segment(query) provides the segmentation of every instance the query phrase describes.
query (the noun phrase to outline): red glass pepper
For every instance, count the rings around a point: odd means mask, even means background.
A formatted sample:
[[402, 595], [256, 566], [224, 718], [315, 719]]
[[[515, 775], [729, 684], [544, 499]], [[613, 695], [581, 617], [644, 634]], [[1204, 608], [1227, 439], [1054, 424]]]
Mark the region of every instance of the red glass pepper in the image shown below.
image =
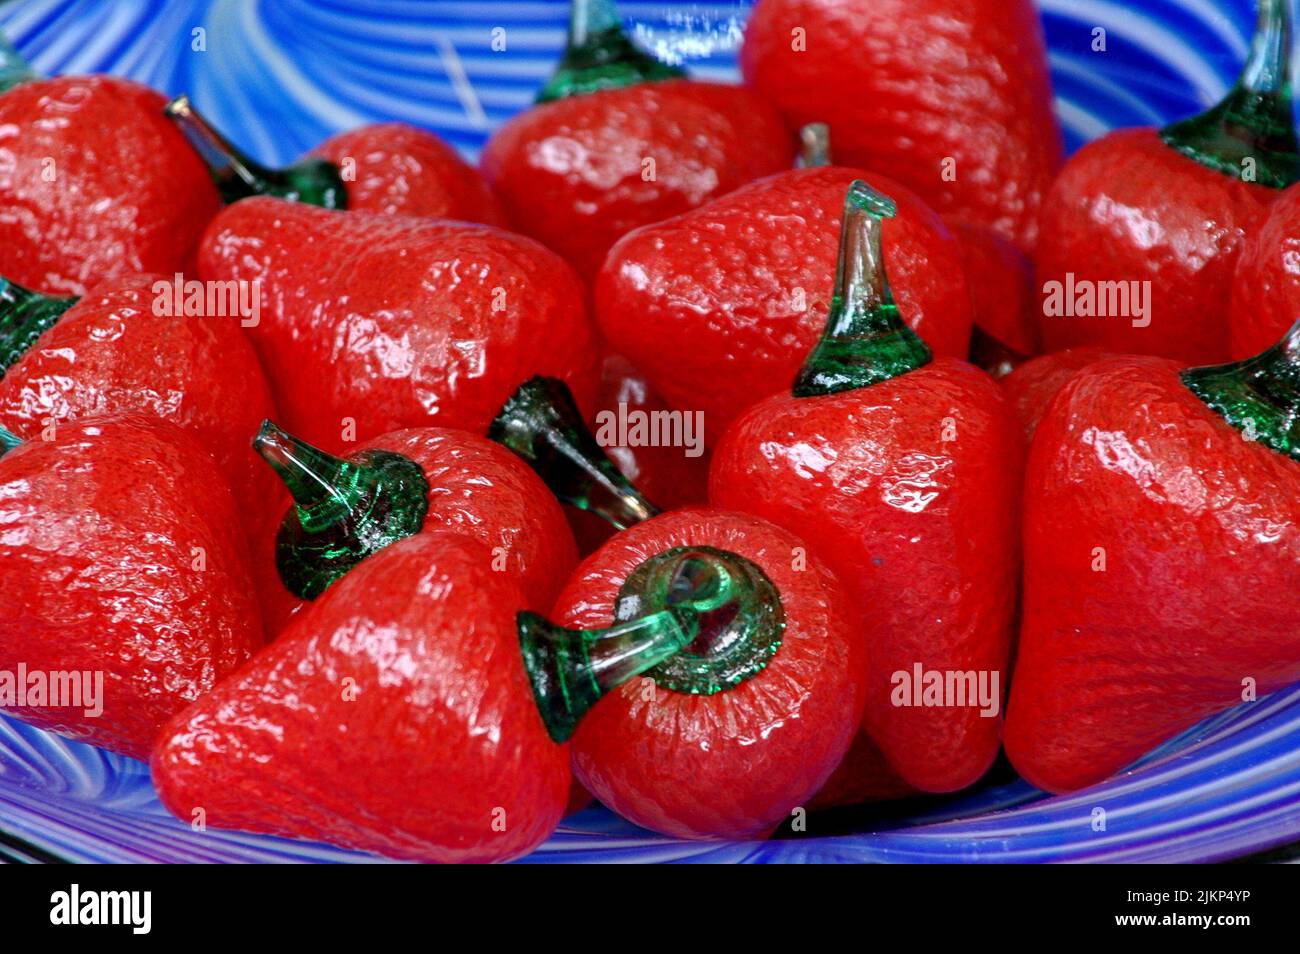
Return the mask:
[[[255, 537], [283, 511], [284, 501], [275, 481], [249, 447], [248, 439], [263, 419], [275, 413], [268, 385], [236, 314], [185, 314], [184, 293], [171, 276], [142, 275], [101, 283], [82, 299], [51, 298], [0, 280], [0, 421], [18, 434], [33, 439], [52, 424], [111, 413], [138, 412], [156, 415], [189, 431], [211, 451], [234, 492], [246, 530]], [[154, 310], [158, 303], [167, 303], [161, 314]]]
[[1280, 189], [1298, 180], [1300, 169], [1289, 82], [1291, 23], [1287, 0], [1260, 0], [1257, 32], [1241, 78], [1225, 99], [1205, 113], [1160, 129], [1144, 128], [1116, 131], [1084, 147], [1067, 164], [1045, 200], [1036, 268], [1046, 295], [1041, 330], [1046, 351], [1092, 344], [1110, 351], [1159, 355], [1194, 364], [1226, 360], [1229, 355], [1228, 317], [1233, 272], [1247, 237], [1260, 228]]
[[258, 542], [253, 558], [271, 580], [266, 610], [268, 635], [279, 633], [291, 617], [361, 560], [401, 538], [420, 532], [455, 530], [491, 548], [497, 570], [517, 577], [529, 609], [548, 610], [578, 560], [571, 532], [554, 497], [527, 466], [497, 444], [467, 432], [437, 427], [390, 432], [367, 442], [342, 459], [295, 439], [267, 420], [253, 444], [291, 491], [294, 503], [277, 528]]
[[0, 275], [38, 291], [64, 295], [82, 295], [99, 282], [144, 272], [171, 274], [184, 270], [204, 227], [219, 208], [219, 198], [201, 162], [161, 112], [166, 101], [157, 93], [131, 81], [109, 76], [66, 76], [46, 80], [14, 69], [0, 73], [0, 229]]
[[613, 0], [573, 0], [568, 47], [559, 69], [539, 95], [537, 106], [507, 121], [488, 142], [479, 166], [504, 204], [514, 227], [561, 253], [586, 278], [594, 275], [612, 243], [631, 229], [692, 209], [750, 180], [788, 167], [793, 154], [793, 140], [777, 113], [762, 98], [742, 87], [686, 80], [681, 71], [661, 63], [636, 49], [624, 33]]
[[1038, 14], [1029, 0], [817, 0], [759, 0], [750, 16], [740, 60], [747, 80], [795, 124], [827, 121], [841, 162], [888, 176], [913, 190], [942, 215], [991, 228], [1030, 253], [1036, 240], [1040, 203], [1061, 162], [1061, 137], [1053, 112], [1046, 51]]
[[[703, 633], [687, 649], [611, 695], [592, 711], [573, 739], [573, 766], [578, 780], [604, 804], [635, 823], [677, 838], [762, 838], [812, 799], [847, 752], [862, 712], [866, 645], [852, 627], [850, 606], [837, 579], [807, 554], [801, 539], [760, 519], [724, 510], [688, 509], [669, 512], [618, 534], [582, 564], [556, 602], [555, 617], [563, 625], [580, 628], [610, 625], [627, 610], [641, 576], [679, 553], [705, 548], [741, 577], [752, 592], [731, 620], [702, 621]], [[768, 635], [767, 614], [784, 621], [779, 631]]]
[[1102, 780], [1208, 714], [1300, 680], [1300, 612], [1291, 596], [1300, 576], [1300, 326], [1262, 355], [1233, 364], [1182, 370], [1176, 362], [1152, 357], [1120, 356], [1095, 363], [1074, 375], [1039, 422], [1027, 467], [1024, 511], [1025, 551], [1023, 623], [1006, 730], [1006, 752], [1027, 781], [1053, 792], [1073, 790]]
[[614, 348], [628, 356], [672, 407], [702, 412], [711, 443], [737, 415], [793, 377], [825, 324], [834, 272], [839, 219], [847, 186], [861, 176], [897, 198], [899, 213], [885, 247], [905, 321], [941, 356], [966, 357], [971, 333], [971, 305], [957, 244], [937, 215], [911, 193], [890, 180], [853, 169], [832, 166], [796, 169], [755, 182], [690, 213], [640, 229], [622, 239], [611, 251], [595, 285], [596, 312], [601, 331]]
[[504, 216], [493, 194], [477, 171], [462, 160], [452, 147], [430, 132], [404, 123], [371, 124], [332, 136], [300, 161], [282, 169], [266, 168], [238, 150], [197, 112], [187, 96], [181, 95], [166, 105], [166, 114], [174, 120], [205, 162], [226, 203], [254, 195], [274, 196], [329, 208], [454, 219], [496, 225], [504, 225]]
[[588, 406], [597, 387], [593, 335], [586, 317], [582, 284], [564, 262], [529, 239], [487, 227], [447, 221], [355, 212], [342, 215], [315, 206], [256, 196], [227, 207], [215, 218], [201, 245], [198, 270], [205, 280], [261, 282], [261, 323], [248, 329], [290, 430], [331, 453], [395, 429], [436, 424], [481, 433], [517, 385], [534, 372], [565, 377]]
[[[0, 668], [26, 687], [25, 697], [5, 700], [5, 711], [44, 728], [137, 758], [145, 758], [161, 724], [247, 660], [262, 643], [261, 622], [246, 563], [247, 559], [236, 502], [208, 452], [184, 432], [156, 418], [126, 415], [62, 423], [41, 439], [22, 443], [0, 457], [0, 549]], [[53, 694], [56, 682], [74, 695]], [[39, 698], [33, 694], [42, 683], [47, 693]]]
[[314, 839], [418, 861], [499, 861], [525, 854], [544, 840], [557, 825], [569, 794], [568, 748], [561, 745], [596, 699], [690, 643], [705, 617], [735, 603], [732, 584], [710, 553], [688, 553], [672, 559], [638, 594], [638, 612], [603, 631], [565, 631], [520, 608], [525, 600], [510, 575], [492, 571], [487, 547], [457, 534], [432, 532], [396, 542], [349, 572], [240, 673], [221, 684], [163, 730], [151, 766], [161, 800], [182, 819], [192, 820], [201, 808], [206, 825]]
[[[714, 451], [709, 493], [715, 506], [755, 513], [801, 535], [832, 565], [860, 610], [862, 635], [870, 649], [864, 727], [902, 778], [924, 792], [954, 791], [978, 780], [998, 752], [1018, 566], [1018, 512], [1022, 448], [1018, 425], [994, 381], [964, 361], [933, 357], [924, 342], [901, 320], [884, 267], [882, 221], [894, 215], [894, 203], [859, 180], [848, 189], [833, 302], [824, 335], [802, 369], [792, 391], [763, 400], [737, 418]], [[931, 698], [936, 678], [943, 692]]]
[[1230, 348], [1233, 358], [1244, 358], [1264, 350], [1283, 335], [1300, 314], [1300, 187], [1291, 187], [1282, 191], [1272, 206], [1262, 226], [1245, 240], [1233, 275], [1229, 323]]

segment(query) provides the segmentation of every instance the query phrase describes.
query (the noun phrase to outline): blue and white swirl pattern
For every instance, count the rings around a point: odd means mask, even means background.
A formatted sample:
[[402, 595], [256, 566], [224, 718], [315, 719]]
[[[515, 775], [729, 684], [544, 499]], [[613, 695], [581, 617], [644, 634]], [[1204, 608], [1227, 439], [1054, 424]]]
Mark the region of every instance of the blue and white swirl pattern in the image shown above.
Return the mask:
[[[258, 159], [286, 163], [334, 132], [368, 122], [398, 119], [432, 128], [473, 158], [492, 128], [528, 105], [563, 45], [567, 0], [480, 2], [458, 0], [11, 0], [0, 8], [0, 25], [38, 69], [50, 73], [110, 72], [129, 76], [172, 94], [189, 91], [201, 109]], [[967, 795], [917, 802], [902, 809], [863, 809], [844, 818], [811, 818], [809, 836], [758, 843], [697, 843], [658, 838], [596, 807], [571, 819], [528, 861], [1185, 861], [1229, 858], [1300, 839], [1300, 687], [1212, 718], [1107, 783], [1068, 797], [1048, 798], [1022, 782], [990, 783]], [[1071, 150], [1111, 128], [1169, 122], [1207, 105], [1229, 88], [1244, 57], [1253, 23], [1253, 0], [1041, 0], [1060, 115]], [[326, 846], [214, 831], [196, 832], [161, 809], [142, 764], [50, 735], [0, 715], [0, 857], [16, 860], [137, 861], [379, 861]], [[749, 2], [675, 4], [625, 0], [620, 5], [642, 44], [710, 79], [732, 79]], [[1092, 50], [1096, 29], [1105, 30], [1106, 50]], [[817, 837], [832, 828], [854, 832]]]

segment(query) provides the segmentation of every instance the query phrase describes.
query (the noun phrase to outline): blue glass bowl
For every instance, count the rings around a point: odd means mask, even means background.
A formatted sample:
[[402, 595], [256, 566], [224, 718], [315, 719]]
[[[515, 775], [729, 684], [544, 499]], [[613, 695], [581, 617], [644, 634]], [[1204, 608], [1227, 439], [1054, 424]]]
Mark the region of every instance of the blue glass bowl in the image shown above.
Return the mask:
[[[396, 119], [431, 127], [473, 158], [493, 127], [528, 105], [562, 48], [567, 0], [536, 2], [345, 0], [134, 0], [15, 0], [0, 8], [0, 24], [38, 69], [48, 73], [112, 72], [134, 78], [171, 94], [187, 91], [214, 122], [263, 162], [287, 163], [332, 133], [364, 123]], [[684, 842], [653, 835], [597, 807], [571, 818], [529, 861], [1202, 861], [1232, 858], [1300, 840], [1300, 693], [1299, 686], [1209, 719], [1105, 783], [1067, 797], [1047, 797], [1001, 768], [972, 793], [811, 817], [808, 835], [752, 843]], [[0, 715], [0, 859], [100, 861], [377, 861], [374, 857], [316, 844], [212, 831], [197, 833], [161, 809], [144, 765], [34, 729]], [[1206, 107], [1229, 89], [1244, 57], [1253, 24], [1253, 0], [1041, 0], [1059, 112], [1071, 150], [1114, 127], [1163, 123]], [[641, 43], [706, 78], [732, 80], [748, 2], [671, 4], [623, 0], [621, 7]], [[492, 28], [506, 28], [507, 50], [491, 51]], [[1091, 51], [1095, 27], [1107, 30], [1107, 52]]]

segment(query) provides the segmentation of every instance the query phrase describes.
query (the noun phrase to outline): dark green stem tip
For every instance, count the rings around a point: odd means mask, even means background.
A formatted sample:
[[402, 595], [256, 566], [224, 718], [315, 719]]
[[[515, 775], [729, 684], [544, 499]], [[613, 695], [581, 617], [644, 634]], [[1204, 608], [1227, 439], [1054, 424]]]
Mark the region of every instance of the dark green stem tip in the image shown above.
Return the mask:
[[506, 402], [489, 428], [488, 437], [501, 444], [526, 462], [559, 500], [596, 514], [621, 530], [661, 512], [640, 493], [622, 473], [587, 426], [567, 385], [560, 379], [538, 376], [525, 381]]
[[231, 143], [197, 111], [186, 94], [180, 94], [164, 107], [164, 114], [176, 124], [205, 163], [224, 202], [231, 203], [247, 197], [259, 195], [271, 196], [330, 209], [345, 209], [347, 205], [347, 190], [338, 167], [324, 158], [308, 157], [282, 169], [270, 168], [254, 161]]
[[287, 485], [295, 503], [283, 520], [276, 541], [276, 564], [287, 590], [304, 599], [313, 599], [363, 559], [395, 541], [420, 531], [428, 509], [429, 485], [419, 464], [397, 453], [380, 450], [364, 450], [350, 458], [340, 458], [303, 442], [266, 420], [254, 441], [255, 448]]

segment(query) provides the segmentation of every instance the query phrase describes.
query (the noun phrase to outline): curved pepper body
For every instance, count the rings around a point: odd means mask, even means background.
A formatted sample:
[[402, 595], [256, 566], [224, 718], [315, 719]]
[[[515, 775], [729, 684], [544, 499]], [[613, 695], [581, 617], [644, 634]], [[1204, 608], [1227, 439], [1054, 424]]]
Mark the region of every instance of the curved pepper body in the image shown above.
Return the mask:
[[533, 241], [486, 226], [361, 212], [339, 213], [275, 198], [245, 198], [219, 213], [204, 238], [198, 261], [204, 279], [261, 282], [262, 321], [248, 333], [264, 365], [288, 429], [310, 443], [331, 452], [348, 451], [345, 435], [360, 441], [403, 427], [439, 425], [482, 433], [519, 383], [534, 374], [554, 375], [567, 381], [586, 406], [596, 391], [592, 331], [586, 317], [583, 287], [568, 265]]
[[[1212, 364], [1229, 358], [1228, 315], [1233, 273], [1247, 237], [1261, 226], [1278, 191], [1257, 183], [1247, 183], [1207, 167], [1167, 146], [1152, 128], [1116, 131], [1086, 146], [1071, 159], [1053, 185], [1043, 205], [1043, 229], [1036, 258], [1037, 278], [1045, 295], [1040, 334], [1047, 352], [1086, 344], [1114, 352], [1157, 355], [1196, 364]], [[1133, 308], [1103, 306], [1109, 314], [1097, 315], [1115, 282], [1124, 285], [1131, 303], [1135, 292], [1145, 299], [1145, 315]], [[1059, 283], [1066, 314], [1048, 314], [1049, 283]], [[1093, 307], [1081, 303], [1090, 289], [1098, 301]]]
[[819, 121], [828, 123], [837, 161], [890, 176], [916, 192], [941, 214], [988, 227], [1031, 252], [1036, 241], [1040, 203], [1062, 159], [1061, 137], [1054, 115], [1044, 39], [1036, 10], [1030, 0], [851, 0], [760, 0], [750, 16], [740, 60], [746, 78], [796, 126]]
[[[859, 610], [854, 622], [868, 648], [867, 706], [863, 725], [904, 780], [925, 792], [953, 791], [975, 782], [989, 767], [998, 750], [1016, 591], [1018, 518], [1022, 449], [1019, 430], [994, 381], [970, 365], [947, 358], [868, 387], [817, 397], [772, 396], [738, 417], [714, 452], [709, 492], [714, 505], [754, 513], [798, 533], [833, 567]], [[927, 673], [974, 673], [996, 696], [991, 707], [946, 698], [938, 705], [922, 705], [920, 684], [905, 699], [898, 690], [915, 682], [916, 667]]]
[[1282, 338], [1300, 316], [1300, 186], [1293, 186], [1280, 193], [1260, 228], [1246, 238], [1233, 275], [1230, 310], [1230, 350], [1233, 358], [1247, 358], [1267, 349]]
[[853, 169], [822, 167], [785, 172], [751, 184], [702, 208], [626, 235], [612, 250], [596, 283], [596, 309], [601, 331], [614, 347], [628, 356], [672, 407], [703, 411], [707, 434], [715, 441], [734, 417], [793, 378], [825, 325], [832, 295], [845, 191], [854, 180], [862, 177], [896, 199], [898, 210], [884, 241], [885, 258], [902, 317], [938, 354], [965, 357], [971, 331], [971, 303], [956, 242], [936, 214], [898, 183]]
[[[383, 450], [402, 455], [419, 467], [430, 489], [421, 532], [452, 531], [464, 534], [492, 550], [500, 569], [515, 577], [526, 599], [522, 606], [540, 612], [548, 610], [577, 562], [576, 545], [559, 503], [531, 469], [503, 446], [468, 432], [441, 428], [419, 428], [391, 432], [360, 444], [347, 455], [352, 458], [369, 450]], [[275, 598], [267, 608], [268, 635], [275, 636], [307, 603], [290, 593], [276, 575]], [[271, 531], [256, 549], [255, 559], [275, 576], [275, 530]]]
[[699, 206], [751, 180], [791, 166], [795, 142], [778, 115], [762, 98], [741, 87], [684, 80], [668, 80], [582, 94], [538, 105], [508, 121], [491, 137], [479, 165], [502, 201], [514, 226], [565, 256], [584, 277], [594, 276], [611, 245], [628, 231]]
[[146, 758], [161, 724], [247, 660], [262, 643], [261, 621], [247, 566], [247, 550], [230, 490], [205, 449], [178, 428], [152, 418], [130, 415], [61, 423], [53, 440], [32, 440], [0, 457], [0, 564], [4, 567], [0, 598], [0, 669], [15, 673], [20, 665], [51, 678], [57, 672], [98, 673], [102, 679], [101, 714], [87, 717], [86, 706], [21, 705], [8, 710], [28, 722], [136, 758]]
[[579, 781], [602, 802], [635, 823], [678, 838], [749, 838], [767, 836], [794, 808], [806, 805], [847, 751], [862, 710], [865, 643], [852, 630], [850, 610], [838, 581], [810, 556], [799, 570], [794, 568], [799, 539], [753, 516], [696, 508], [664, 514], [619, 533], [580, 565], [554, 607], [555, 617], [568, 627], [596, 627], [610, 624], [619, 590], [630, 574], [645, 560], [681, 546], [709, 546], [739, 554], [758, 565], [779, 591], [786, 627], [777, 653], [757, 675], [715, 695], [697, 695], [657, 687], [649, 676], [634, 678], [598, 702], [579, 727], [572, 743], [574, 771]]
[[62, 295], [81, 295], [98, 282], [143, 272], [171, 274], [184, 270], [203, 230], [221, 203], [202, 161], [163, 114], [164, 99], [156, 92], [130, 81], [108, 76], [71, 76], [23, 83], [0, 96], [0, 275], [36, 290]]
[[269, 388], [237, 315], [185, 315], [174, 301], [167, 314], [155, 314], [156, 282], [166, 286], [161, 296], [173, 297], [173, 277], [142, 275], [100, 284], [76, 303], [0, 378], [0, 422], [19, 435], [35, 439], [51, 421], [59, 423], [91, 416], [128, 412], [149, 413], [187, 429], [210, 450], [234, 491], [244, 525], [253, 535], [264, 531], [268, 521], [282, 512], [285, 498], [278, 481], [252, 450], [250, 440], [262, 420], [276, 415]]
[[536, 709], [516, 636], [515, 614], [525, 601], [510, 575], [492, 571], [490, 549], [457, 533], [420, 534], [393, 544], [363, 562], [328, 590], [249, 665], [182, 713], [162, 731], [150, 766], [162, 802], [182, 820], [202, 806], [208, 826], [319, 840], [418, 862], [501, 861], [530, 852], [551, 833], [566, 806], [570, 778], [566, 748], [552, 742]]
[[431, 132], [401, 122], [367, 125], [332, 136], [310, 153], [329, 160], [343, 171], [349, 210], [453, 219], [501, 226], [506, 222], [499, 204], [478, 171], [463, 161], [453, 148]]
[[1006, 733], [1006, 751], [1018, 771], [1034, 785], [1059, 793], [1099, 782], [1205, 716], [1242, 701], [1248, 684], [1261, 695], [1300, 678], [1300, 612], [1291, 596], [1300, 581], [1300, 465], [1272, 449], [1245, 439], [1182, 384], [1175, 362], [1147, 357], [1115, 357], [1082, 370], [1068, 383], [1039, 424], [1027, 465], [1023, 623]]

